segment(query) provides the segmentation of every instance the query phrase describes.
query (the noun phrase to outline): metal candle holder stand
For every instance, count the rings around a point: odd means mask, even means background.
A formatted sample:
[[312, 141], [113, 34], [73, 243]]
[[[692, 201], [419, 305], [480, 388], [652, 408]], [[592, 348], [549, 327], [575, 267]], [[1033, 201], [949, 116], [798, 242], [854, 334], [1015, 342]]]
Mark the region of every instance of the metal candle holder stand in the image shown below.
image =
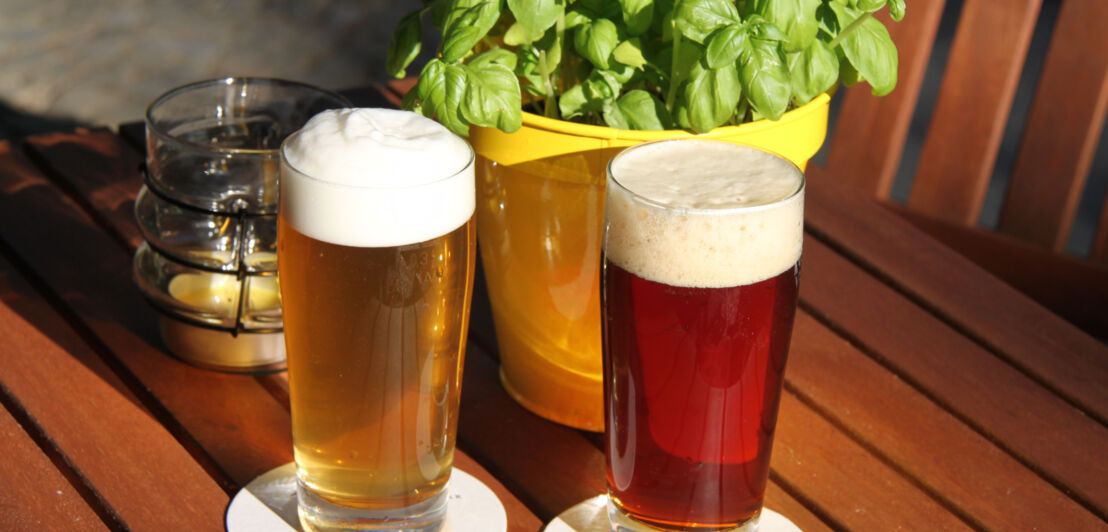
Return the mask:
[[227, 270], [184, 260], [153, 243], [144, 232], [144, 239], [151, 248], [162, 257], [170, 261], [184, 266], [217, 274], [236, 274], [239, 292], [236, 307], [235, 324], [232, 328], [206, 322], [183, 315], [164, 305], [155, 298], [144, 295], [149, 302], [165, 315], [200, 327], [227, 332], [236, 338], [240, 333], [257, 334], [279, 333], [283, 331], [283, 326], [246, 328], [243, 319], [247, 295], [245, 279], [248, 275], [262, 277], [276, 275], [276, 271], [247, 272], [244, 262], [245, 245], [244, 238], [244, 223], [247, 218], [273, 218], [275, 223], [276, 215], [271, 213], [249, 213], [244, 205], [238, 202], [236, 211], [232, 212], [219, 210], [205, 209], [181, 201], [162, 191], [151, 178], [146, 164], [142, 162], [139, 166], [146, 188], [161, 200], [183, 210], [200, 214], [237, 218], [239, 222], [237, 226], [235, 238], [235, 270]]

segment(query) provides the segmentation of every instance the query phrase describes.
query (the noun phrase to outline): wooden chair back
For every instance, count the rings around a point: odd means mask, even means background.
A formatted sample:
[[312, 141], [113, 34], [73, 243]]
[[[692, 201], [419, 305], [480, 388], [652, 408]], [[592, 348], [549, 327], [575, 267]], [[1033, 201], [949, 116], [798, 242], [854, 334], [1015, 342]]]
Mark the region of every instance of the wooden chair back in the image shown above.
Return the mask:
[[[924, 142], [907, 204], [911, 209], [942, 220], [972, 226], [978, 221], [1043, 0], [965, 0], [962, 4], [937, 99]], [[1108, 106], [1108, 1], [1103, 0], [1062, 0], [1010, 179], [997, 231], [1059, 252], [1064, 250], [1093, 160]], [[829, 136], [828, 162], [815, 174], [825, 174], [873, 192], [880, 197], [888, 197], [897, 171], [945, 4], [944, 0], [913, 0], [903, 22], [887, 24], [900, 51], [899, 87], [885, 98], [874, 98], [864, 84], [844, 91], [837, 124]], [[1091, 260], [1108, 265], [1108, 211], [1100, 219]]]
[[[811, 179], [837, 179], [888, 199], [900, 165], [930, 59], [946, 50], [933, 50], [944, 11], [960, 7], [944, 70], [920, 152], [904, 213], [937, 236], [951, 238], [980, 264], [1011, 270], [1000, 275], [1018, 286], [1021, 282], [1064, 304], [1073, 297], [1085, 298], [1085, 303], [1070, 313], [1108, 313], [1108, 206], [1102, 209], [1090, 254], [1066, 290], [1041, 286], [1043, 271], [1014, 271], [1006, 263], [1019, 259], [1005, 243], [1003, 253], [993, 248], [998, 244], [960, 233], [953, 227], [974, 228], [978, 222], [1039, 16], [1044, 0], [912, 0], [904, 20], [896, 24], [884, 19], [900, 52], [898, 89], [884, 98], [875, 98], [864, 83], [841, 91], [841, 105], [829, 135], [826, 163], [810, 170]], [[1012, 168], [996, 231], [1039, 249], [1060, 252], [1065, 249], [1100, 139], [1108, 102], [1108, 0], [1061, 0], [1040, 74]], [[1075, 265], [1071, 258], [1062, 258], [1064, 269]]]

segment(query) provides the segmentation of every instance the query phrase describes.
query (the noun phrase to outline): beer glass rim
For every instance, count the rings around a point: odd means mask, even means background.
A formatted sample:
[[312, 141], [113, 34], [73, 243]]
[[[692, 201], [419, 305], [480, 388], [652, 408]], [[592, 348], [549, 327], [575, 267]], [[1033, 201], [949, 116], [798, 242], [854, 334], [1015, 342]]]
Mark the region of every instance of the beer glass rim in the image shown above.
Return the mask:
[[[719, 215], [754, 212], [776, 208], [803, 193], [806, 188], [806, 175], [800, 167], [787, 158], [771, 150], [747, 144], [715, 139], [683, 138], [676, 138], [651, 141], [637, 144], [625, 148], [618, 153], [608, 162], [606, 172], [608, 181], [630, 196], [637, 202], [655, 208], [678, 212], [687, 213]], [[795, 170], [800, 177], [800, 182], [796, 189], [787, 196], [770, 202], [756, 205], [748, 205], [720, 207], [695, 207], [671, 205], [642, 195], [628, 188], [622, 183], [613, 171], [613, 166], [616, 161], [628, 153], [643, 147], [672, 142], [688, 143], [693, 142], [719, 144], [749, 148], [772, 156], [786, 163]]]
[[181, 146], [201, 151], [240, 155], [259, 155], [265, 158], [275, 158], [280, 148], [261, 149], [251, 148], [236, 148], [219, 146], [186, 140], [172, 134], [156, 121], [156, 114], [159, 108], [181, 95], [202, 89], [221, 85], [232, 86], [238, 84], [283, 87], [301, 91], [305, 94], [313, 94], [331, 99], [341, 107], [349, 108], [353, 105], [347, 98], [336, 92], [301, 82], [277, 78], [231, 76], [189, 83], [172, 89], [157, 97], [147, 108], [145, 114], [145, 123], [147, 131], [164, 140], [171, 141]]
[[342, 183], [325, 180], [301, 170], [288, 160], [286, 150], [287, 144], [300, 135], [303, 130], [298, 130], [285, 138], [280, 149], [280, 157], [282, 165], [287, 167], [302, 176], [316, 183], [336, 188], [354, 190], [402, 190], [417, 189], [423, 187], [431, 187], [458, 177], [474, 166], [476, 159], [476, 154], [470, 143], [462, 139], [463, 143], [468, 151], [469, 156], [466, 162], [456, 171], [430, 181], [412, 184], [404, 184], [392, 185], [356, 184]]

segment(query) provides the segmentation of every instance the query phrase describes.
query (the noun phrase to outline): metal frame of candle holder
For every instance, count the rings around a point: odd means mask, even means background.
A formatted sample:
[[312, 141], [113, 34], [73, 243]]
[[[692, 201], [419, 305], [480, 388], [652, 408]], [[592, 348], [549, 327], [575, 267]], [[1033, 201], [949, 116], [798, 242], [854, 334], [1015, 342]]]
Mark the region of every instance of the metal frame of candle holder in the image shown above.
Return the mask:
[[240, 333], [253, 334], [269, 334], [283, 332], [283, 326], [273, 327], [246, 328], [243, 321], [246, 301], [246, 287], [245, 278], [249, 276], [265, 277], [277, 275], [275, 271], [247, 272], [245, 266], [244, 222], [248, 218], [276, 217], [276, 213], [249, 213], [241, 203], [236, 211], [227, 211], [207, 209], [181, 201], [160, 190], [151, 177], [146, 163], [140, 163], [139, 168], [146, 188], [161, 200], [183, 210], [202, 214], [237, 218], [239, 223], [236, 229], [235, 242], [235, 270], [226, 270], [187, 261], [153, 243], [144, 232], [143, 237], [147, 245], [162, 257], [176, 264], [212, 273], [236, 276], [239, 291], [236, 308], [235, 325], [231, 327], [213, 324], [183, 315], [149, 296], [142, 290], [144, 298], [166, 316], [203, 328], [227, 332], [236, 338]]

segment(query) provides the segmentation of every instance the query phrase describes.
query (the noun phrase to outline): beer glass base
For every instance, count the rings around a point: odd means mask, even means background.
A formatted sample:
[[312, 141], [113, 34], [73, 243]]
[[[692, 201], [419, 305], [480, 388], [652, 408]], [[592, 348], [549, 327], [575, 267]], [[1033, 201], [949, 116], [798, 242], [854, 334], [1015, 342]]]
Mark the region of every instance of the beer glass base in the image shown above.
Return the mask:
[[[617, 516], [613, 519], [608, 512], [613, 510], [622, 514], [610, 501], [607, 495], [600, 495], [577, 504], [560, 514], [544, 528], [544, 532], [639, 532], [643, 531], [656, 532], [663, 529], [649, 526], [622, 516]], [[801, 532], [800, 528], [787, 518], [771, 509], [763, 508], [756, 524], [749, 523], [743, 527], [729, 530], [767, 532]], [[709, 528], [698, 529], [691, 530], [713, 530]]]
[[[287, 463], [259, 476], [240, 490], [231, 501], [226, 513], [226, 532], [249, 532], [261, 530], [269, 532], [293, 532], [313, 529], [303, 528], [299, 511], [298, 496], [298, 480], [294, 463]], [[504, 507], [496, 495], [485, 483], [463, 470], [454, 468], [447, 490], [448, 506], [442, 532], [505, 532], [507, 528], [507, 515]], [[371, 526], [361, 530], [382, 530]], [[383, 530], [407, 530], [402, 528], [387, 528]]]
[[403, 508], [384, 510], [374, 510], [346, 507], [332, 503], [318, 496], [302, 483], [297, 482], [297, 491], [300, 525], [305, 532], [372, 531], [407, 532], [437, 532], [443, 530], [448, 497], [446, 489], [426, 501]]

